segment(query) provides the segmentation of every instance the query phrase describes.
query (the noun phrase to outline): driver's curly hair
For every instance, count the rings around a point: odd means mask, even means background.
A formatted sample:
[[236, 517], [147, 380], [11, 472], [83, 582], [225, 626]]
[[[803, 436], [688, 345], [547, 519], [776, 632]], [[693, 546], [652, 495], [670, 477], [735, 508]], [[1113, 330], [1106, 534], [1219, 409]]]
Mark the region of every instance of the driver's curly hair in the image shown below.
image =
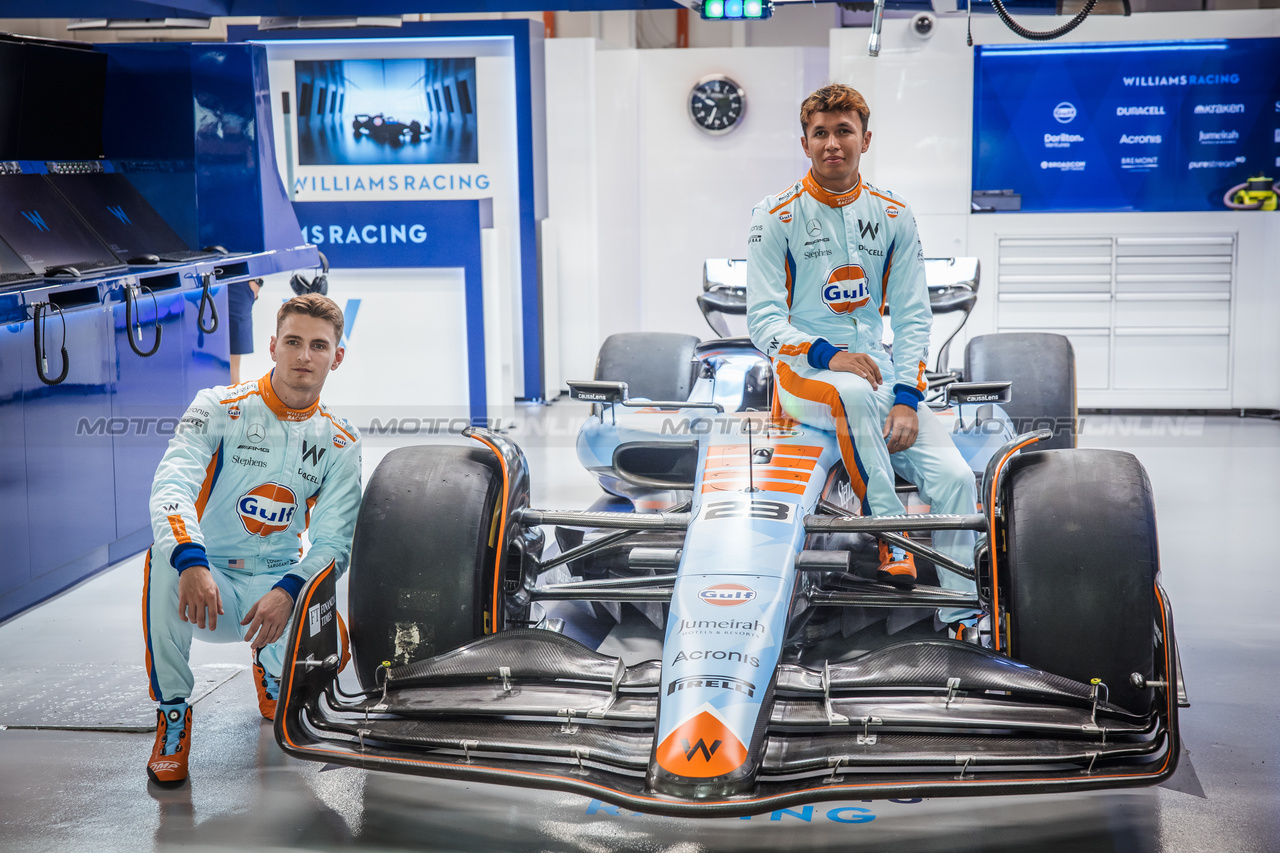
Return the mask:
[[807, 135], [809, 121], [813, 114], [819, 112], [856, 112], [861, 118], [863, 132], [867, 130], [870, 113], [869, 107], [861, 94], [850, 86], [838, 82], [821, 87], [808, 96], [803, 102], [800, 109], [800, 121], [803, 133]]

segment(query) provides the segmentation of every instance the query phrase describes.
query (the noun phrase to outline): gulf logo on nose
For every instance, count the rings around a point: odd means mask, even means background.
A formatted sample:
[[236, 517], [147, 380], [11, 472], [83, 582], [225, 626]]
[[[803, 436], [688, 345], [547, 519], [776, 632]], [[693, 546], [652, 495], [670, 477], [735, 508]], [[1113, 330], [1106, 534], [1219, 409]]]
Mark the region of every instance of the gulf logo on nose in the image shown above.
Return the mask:
[[237, 511], [244, 528], [249, 534], [264, 537], [287, 529], [297, 508], [297, 500], [293, 491], [287, 487], [276, 483], [267, 483], [255, 487], [243, 495], [237, 502]]
[[757, 594], [754, 590], [747, 586], [735, 583], [722, 583], [703, 588], [698, 594], [700, 599], [707, 603], [719, 606], [733, 606], [742, 604], [755, 598]]
[[850, 313], [866, 304], [870, 298], [865, 271], [856, 263], [838, 267], [830, 273], [822, 291], [823, 300], [829, 309], [838, 314]]

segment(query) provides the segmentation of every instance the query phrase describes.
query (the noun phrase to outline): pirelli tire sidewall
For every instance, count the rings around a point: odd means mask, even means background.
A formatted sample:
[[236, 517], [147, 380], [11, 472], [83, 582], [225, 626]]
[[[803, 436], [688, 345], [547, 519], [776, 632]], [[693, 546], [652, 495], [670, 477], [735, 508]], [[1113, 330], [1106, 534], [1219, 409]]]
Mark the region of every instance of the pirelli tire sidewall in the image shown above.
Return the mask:
[[492, 593], [495, 551], [491, 544], [495, 515], [502, 501], [502, 476], [492, 452], [481, 446], [416, 446], [393, 450], [380, 462], [365, 491], [354, 534], [349, 586], [351, 648], [357, 674], [364, 690], [378, 687], [377, 669], [386, 661], [399, 666], [442, 653], [482, 635], [486, 602]]
[[1136, 672], [1148, 680], [1162, 676], [1155, 672], [1159, 608], [1155, 593], [1159, 561], [1154, 503], [1150, 481], [1136, 457], [1126, 452], [1095, 449], [1071, 449], [1021, 453], [1011, 460], [1006, 482], [1002, 586], [1008, 585], [1006, 602], [1011, 656], [1035, 667], [1085, 683], [1097, 678], [1106, 684], [1111, 702], [1139, 715], [1152, 708], [1153, 690], [1133, 688], [1129, 678]]

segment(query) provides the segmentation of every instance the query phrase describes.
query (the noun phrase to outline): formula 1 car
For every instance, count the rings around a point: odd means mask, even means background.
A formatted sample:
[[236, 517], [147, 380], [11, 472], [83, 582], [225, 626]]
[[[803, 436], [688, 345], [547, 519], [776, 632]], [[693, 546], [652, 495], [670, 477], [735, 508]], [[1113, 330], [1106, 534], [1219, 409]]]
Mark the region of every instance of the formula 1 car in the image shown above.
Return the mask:
[[[287, 752], [300, 758], [403, 773], [577, 792], [644, 812], [707, 817], [741, 816], [822, 799], [1052, 792], [1159, 783], [1174, 772], [1179, 752], [1177, 714], [1182, 692], [1170, 602], [1161, 587], [1151, 486], [1136, 457], [1110, 450], [1034, 449], [1055, 435], [1050, 428], [1015, 436], [1004, 408], [1031, 370], [1006, 357], [1029, 344], [986, 335], [970, 341], [967, 362], [1012, 364], [1005, 382], [941, 380], [936, 403], [980, 485], [981, 507], [971, 516], [930, 515], [911, 483], [901, 483], [907, 516], [862, 517], [833, 435], [770, 413], [771, 364], [745, 337], [700, 342], [682, 335], [634, 334], [611, 336], [601, 350], [594, 380], [570, 383], [572, 397], [593, 403], [578, 438], [578, 456], [608, 494], [585, 512], [531, 508], [528, 465], [516, 443], [492, 431], [468, 429], [475, 446], [408, 446], [388, 453], [368, 484], [356, 527], [350, 582], [350, 639], [360, 692], [341, 690], [334, 572], [321, 572], [300, 593], [290, 633], [274, 736]], [[571, 624], [574, 613], [625, 620], [640, 613], [663, 633], [655, 659], [624, 661]], [[922, 582], [909, 591], [874, 581], [877, 537], [914, 552]], [[990, 614], [990, 646], [949, 639], [933, 623], [934, 611], [965, 608]], [[976, 533], [972, 564], [951, 559], [932, 546], [935, 534]], [[939, 570], [975, 580], [972, 593], [936, 584]], [[1048, 334], [1035, 343], [1047, 353], [1070, 345]]]
[[354, 133], [358, 136], [364, 135], [384, 144], [397, 144], [406, 141], [418, 142], [423, 133], [430, 129], [415, 119], [406, 125], [392, 117], [379, 114], [372, 116], [361, 114], [355, 116], [352, 123]]

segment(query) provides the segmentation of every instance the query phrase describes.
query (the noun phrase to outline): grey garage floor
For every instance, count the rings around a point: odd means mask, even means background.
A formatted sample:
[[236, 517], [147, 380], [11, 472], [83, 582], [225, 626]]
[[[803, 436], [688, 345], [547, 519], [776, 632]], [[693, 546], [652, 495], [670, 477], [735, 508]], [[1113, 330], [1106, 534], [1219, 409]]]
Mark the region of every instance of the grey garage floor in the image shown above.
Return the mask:
[[[1081, 445], [1131, 450], [1146, 466], [1155, 485], [1165, 583], [1175, 606], [1183, 660], [1193, 705], [1181, 715], [1187, 753], [1177, 777], [1164, 788], [1087, 795], [916, 801], [842, 801], [737, 820], [694, 821], [637, 815], [572, 795], [433, 781], [295, 761], [283, 755], [257, 713], [244, 647], [197, 644], [193, 656], [211, 692], [196, 705], [191, 783], [174, 793], [149, 788], [143, 767], [153, 738], [138, 732], [6, 728], [0, 732], [0, 851], [337, 849], [500, 851], [723, 851], [734, 850], [1089, 851], [1280, 851], [1280, 579], [1274, 545], [1280, 521], [1280, 423], [1229, 418], [1147, 417], [1087, 417]], [[139, 622], [140, 559], [134, 558], [0, 627], [0, 704], [18, 724], [59, 709], [14, 701], [35, 670], [65, 674], [57, 684], [78, 721], [86, 715], [125, 721], [147, 713]], [[581, 410], [561, 403], [540, 412], [541, 436], [511, 435], [527, 447], [537, 506], [583, 507], [597, 494], [595, 484], [577, 465], [571, 436]], [[370, 437], [365, 452], [366, 477], [388, 449], [420, 438]], [[101, 685], [85, 691], [87, 671], [97, 672]]]

